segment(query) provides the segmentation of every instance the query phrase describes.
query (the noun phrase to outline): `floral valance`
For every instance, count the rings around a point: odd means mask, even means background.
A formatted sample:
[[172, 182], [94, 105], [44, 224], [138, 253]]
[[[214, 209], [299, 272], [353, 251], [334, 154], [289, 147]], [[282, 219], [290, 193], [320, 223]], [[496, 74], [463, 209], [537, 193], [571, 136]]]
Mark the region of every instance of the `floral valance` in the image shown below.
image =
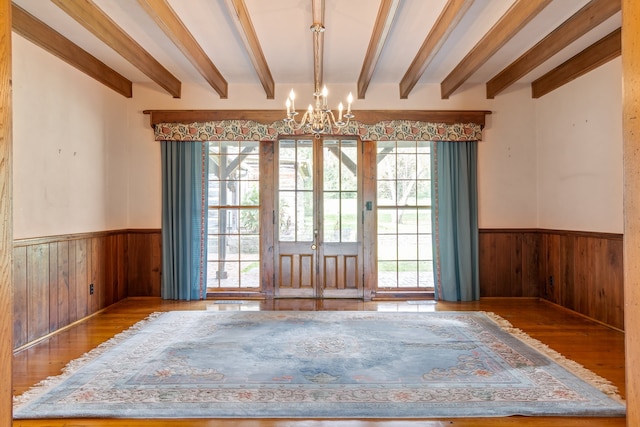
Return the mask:
[[[260, 123], [252, 120], [222, 120], [216, 121], [185, 123], [159, 123], [154, 126], [155, 140], [186, 141], [246, 140], [262, 141], [267, 140], [276, 140], [283, 135], [305, 135], [302, 131], [292, 131], [282, 120], [267, 124]], [[404, 120], [389, 120], [367, 125], [353, 120], [339, 132], [336, 128], [334, 135], [357, 136], [364, 141], [405, 140], [440, 141], [477, 141], [482, 139], [482, 129], [479, 124], [471, 123], [461, 123], [451, 124]]]

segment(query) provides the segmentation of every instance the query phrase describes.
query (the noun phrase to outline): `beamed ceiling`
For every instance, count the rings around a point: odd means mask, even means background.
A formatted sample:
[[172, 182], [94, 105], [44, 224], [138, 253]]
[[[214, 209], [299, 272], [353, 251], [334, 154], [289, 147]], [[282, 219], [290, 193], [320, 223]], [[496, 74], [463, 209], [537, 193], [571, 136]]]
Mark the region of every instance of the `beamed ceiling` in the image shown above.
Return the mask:
[[[193, 83], [205, 86], [223, 99], [232, 98], [235, 84], [256, 84], [261, 86], [267, 99], [276, 98], [276, 86], [313, 83], [317, 87], [334, 84], [353, 85], [355, 98], [366, 99], [368, 90], [378, 85], [397, 85], [396, 97], [409, 98], [417, 85], [439, 84], [443, 100], [453, 96], [464, 84], [486, 84], [487, 98], [495, 98], [515, 83], [531, 85], [533, 97], [539, 97], [620, 55], [621, 0], [13, 0], [13, 31], [66, 61], [126, 97], [132, 97], [132, 83], [154, 85], [176, 98], [180, 98], [182, 83]], [[313, 23], [323, 25], [326, 31], [314, 34], [310, 28]]]

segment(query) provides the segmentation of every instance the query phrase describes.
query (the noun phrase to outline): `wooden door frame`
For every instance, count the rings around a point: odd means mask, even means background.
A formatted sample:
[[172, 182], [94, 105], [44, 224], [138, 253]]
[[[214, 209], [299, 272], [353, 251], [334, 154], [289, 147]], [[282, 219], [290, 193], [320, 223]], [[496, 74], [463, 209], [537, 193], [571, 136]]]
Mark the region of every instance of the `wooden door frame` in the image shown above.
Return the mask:
[[[276, 210], [274, 194], [277, 176], [276, 171], [275, 145], [278, 140], [261, 140], [260, 145], [260, 207], [261, 287], [262, 295], [268, 299], [275, 298], [275, 221]], [[377, 277], [376, 225], [375, 208], [376, 184], [376, 146], [375, 141], [364, 141], [359, 139], [361, 150], [360, 156], [361, 164], [360, 168], [362, 216], [361, 235], [363, 279], [363, 300], [370, 301], [374, 294]], [[364, 207], [366, 202], [370, 202], [373, 209], [369, 210]], [[348, 138], [351, 136], [336, 135], [335, 138]], [[292, 135], [291, 138], [300, 138], [300, 135]]]

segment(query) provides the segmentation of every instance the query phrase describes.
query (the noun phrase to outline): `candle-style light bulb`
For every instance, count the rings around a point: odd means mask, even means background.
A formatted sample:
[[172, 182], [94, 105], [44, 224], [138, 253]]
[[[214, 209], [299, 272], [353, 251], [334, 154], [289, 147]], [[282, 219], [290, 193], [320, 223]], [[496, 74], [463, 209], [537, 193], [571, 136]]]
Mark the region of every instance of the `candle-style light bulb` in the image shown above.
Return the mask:
[[289, 98], [291, 102], [291, 107], [292, 111], [295, 111], [295, 103], [294, 105], [295, 95], [293, 88], [290, 92], [289, 97]]
[[287, 98], [287, 99], [285, 103], [287, 110], [287, 115], [291, 114], [290, 113], [291, 102], [290, 98]]
[[342, 122], [343, 106], [344, 105], [340, 102], [338, 106], [339, 113], [339, 117], [338, 121], [341, 122]]
[[327, 85], [325, 85], [322, 90], [323, 106], [324, 109], [326, 109], [328, 104], [327, 103], [328, 90], [326, 86]]
[[350, 92], [347, 98], [348, 105], [347, 108], [347, 113], [350, 114], [351, 112], [351, 105], [353, 101], [353, 97], [351, 92]]

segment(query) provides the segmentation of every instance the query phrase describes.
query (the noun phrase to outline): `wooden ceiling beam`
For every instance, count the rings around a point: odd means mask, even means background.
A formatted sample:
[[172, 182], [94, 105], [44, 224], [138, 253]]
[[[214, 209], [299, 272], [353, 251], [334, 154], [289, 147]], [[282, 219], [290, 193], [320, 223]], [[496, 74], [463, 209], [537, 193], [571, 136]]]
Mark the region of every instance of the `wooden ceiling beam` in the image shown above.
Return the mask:
[[324, 40], [324, 20], [325, 4], [324, 0], [312, 0], [312, 14], [313, 24], [311, 27], [313, 34], [313, 48], [314, 70], [314, 92], [321, 93], [323, 82], [323, 62]]
[[244, 0], [226, 0], [227, 6], [234, 19], [236, 26], [245, 46], [246, 51], [250, 58], [259, 79], [265, 91], [267, 99], [275, 99], [275, 84], [253, 25]]
[[531, 85], [533, 98], [539, 98], [552, 91], [621, 55], [621, 29], [617, 29], [608, 35], [565, 62], [536, 80]]
[[18, 34], [101, 83], [120, 94], [128, 98], [132, 98], [132, 82], [127, 79], [75, 44], [18, 6], [12, 3], [12, 29]]
[[357, 92], [358, 99], [364, 99], [376, 65], [381, 54], [382, 50], [387, 38], [400, 2], [400, 0], [382, 0], [378, 12], [375, 24], [357, 84]]
[[502, 91], [533, 70], [567, 46], [621, 10], [621, 0], [592, 0], [562, 24], [550, 33], [543, 39], [489, 81], [486, 85], [487, 98], [492, 99]]
[[449, 0], [443, 9], [437, 20], [427, 36], [400, 83], [400, 99], [406, 99], [425, 71], [469, 8], [473, 4], [474, 0]]
[[228, 98], [228, 83], [199, 44], [166, 0], [137, 0], [141, 6], [171, 40], [198, 71], [202, 76], [219, 95], [223, 99]]
[[553, 0], [517, 0], [500, 19], [441, 83], [441, 99], [447, 99], [476, 71], [530, 21]]
[[126, 59], [175, 98], [181, 98], [181, 82], [168, 71], [112, 20], [90, 0], [50, 0], [53, 2], [84, 27]]

